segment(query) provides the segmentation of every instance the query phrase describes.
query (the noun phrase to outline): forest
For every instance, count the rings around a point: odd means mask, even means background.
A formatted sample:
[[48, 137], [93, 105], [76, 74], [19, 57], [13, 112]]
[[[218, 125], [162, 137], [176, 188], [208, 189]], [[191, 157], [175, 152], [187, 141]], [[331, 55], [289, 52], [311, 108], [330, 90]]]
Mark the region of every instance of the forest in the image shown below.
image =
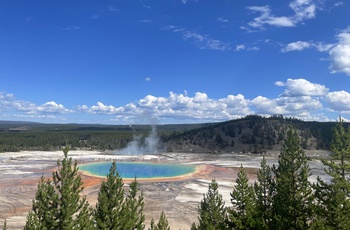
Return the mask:
[[[215, 123], [193, 124], [151, 125], [104, 125], [70, 124], [50, 124], [18, 122], [0, 122], [0, 152], [6, 152], [26, 150], [59, 150], [68, 143], [72, 149], [97, 150], [114, 150], [123, 148], [136, 136], [140, 137], [140, 145], [155, 127], [161, 145], [158, 147], [164, 151], [180, 151], [211, 152], [215, 151], [224, 152], [241, 152], [262, 153], [271, 150], [280, 150], [288, 128], [291, 124], [298, 131], [300, 138], [301, 145], [303, 149], [322, 149], [329, 150], [332, 136], [332, 130], [335, 126], [335, 122], [314, 122], [304, 121], [292, 118], [287, 118], [280, 115], [274, 115], [270, 117], [264, 117], [257, 115], [250, 115], [243, 118], [222, 122]], [[349, 123], [344, 123], [344, 128], [348, 127]]]

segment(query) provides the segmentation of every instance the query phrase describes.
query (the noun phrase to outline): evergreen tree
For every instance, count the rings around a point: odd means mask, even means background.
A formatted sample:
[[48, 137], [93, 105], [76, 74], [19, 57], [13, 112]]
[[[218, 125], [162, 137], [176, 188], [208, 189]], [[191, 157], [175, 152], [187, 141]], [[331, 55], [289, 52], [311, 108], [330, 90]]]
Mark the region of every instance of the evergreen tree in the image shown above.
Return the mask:
[[232, 192], [230, 193], [231, 197], [231, 202], [233, 206], [230, 212], [230, 225], [235, 229], [254, 229], [255, 223], [254, 217], [255, 205], [255, 196], [253, 187], [248, 183], [249, 180], [246, 172], [242, 164], [237, 175], [236, 184]]
[[167, 219], [163, 211], [162, 211], [160, 215], [160, 218], [157, 225], [155, 223], [153, 218], [152, 218], [149, 230], [170, 230], [170, 227]]
[[326, 166], [325, 171], [330, 177], [330, 181], [325, 181], [318, 177], [315, 187], [315, 192], [317, 217], [312, 226], [315, 229], [349, 229], [350, 224], [350, 220], [349, 216], [350, 212], [350, 182], [349, 178], [350, 172], [350, 166], [349, 162], [350, 156], [350, 127], [347, 131], [343, 126], [343, 122], [341, 118], [333, 130], [333, 136], [331, 144], [332, 156], [331, 154], [332, 160], [324, 160], [323, 163]]
[[307, 178], [310, 176], [310, 171], [306, 156], [300, 145], [298, 133], [291, 128], [287, 131], [287, 136], [284, 142], [278, 161], [278, 166], [273, 166], [273, 173], [275, 174], [276, 192], [273, 201], [273, 210], [274, 218], [273, 222], [274, 226], [273, 229], [307, 229], [309, 221], [311, 217], [311, 212], [312, 192], [311, 185]]
[[102, 182], [98, 195], [96, 207], [94, 214], [94, 218], [98, 229], [125, 229], [124, 226], [126, 223], [126, 219], [122, 216], [125, 215], [124, 190], [124, 184], [119, 174], [116, 169], [116, 164], [114, 161], [107, 176], [107, 180]]
[[218, 188], [218, 184], [214, 178], [208, 188], [208, 193], [204, 194], [198, 211], [199, 213], [199, 221], [198, 226], [192, 223], [192, 229], [204, 230], [208, 230], [227, 229], [227, 212], [225, 206], [225, 202], [224, 202], [221, 194], [219, 194]]
[[58, 197], [58, 204], [57, 221], [58, 219], [57, 229], [63, 230], [70, 229], [88, 229], [91, 223], [87, 222], [89, 214], [89, 205], [85, 197], [81, 197], [80, 194], [83, 190], [83, 186], [82, 178], [77, 174], [78, 172], [77, 161], [72, 162], [72, 158], [68, 158], [68, 153], [69, 149], [65, 148], [63, 151], [64, 153], [64, 157], [62, 161], [58, 161], [57, 163], [59, 170], [54, 172], [53, 173], [53, 184], [57, 193]]
[[129, 194], [126, 199], [125, 203], [126, 207], [124, 209], [124, 216], [123, 216], [126, 222], [125, 223], [125, 229], [142, 230], [145, 228], [144, 220], [145, 222], [145, 217], [143, 213], [144, 205], [143, 199], [143, 195], [142, 191], [138, 197], [137, 198], [137, 194], [139, 190], [138, 185], [138, 184], [135, 177], [135, 180], [130, 184], [129, 193]]
[[52, 185], [50, 180], [45, 180], [44, 176], [42, 176], [38, 185], [38, 189], [35, 195], [35, 199], [32, 202], [32, 209], [27, 216], [27, 220], [26, 224], [24, 228], [29, 230], [30, 229], [56, 229], [58, 225], [57, 215], [59, 206], [58, 205], [58, 195], [55, 190], [54, 186]]
[[73, 163], [71, 158], [68, 158], [68, 154], [69, 148], [63, 149], [64, 155], [63, 161], [57, 161], [58, 171], [53, 171], [53, 181], [47, 180], [42, 177], [39, 183], [37, 192], [32, 204], [32, 210], [28, 213], [25, 229], [57, 229], [61, 230], [72, 229], [91, 229], [91, 222], [89, 210], [89, 205], [85, 197], [81, 197], [80, 194], [83, 190], [82, 184], [83, 184], [81, 177], [77, 174], [78, 170], [76, 161]]
[[257, 173], [257, 182], [255, 182], [254, 187], [256, 198], [256, 216], [257, 226], [259, 226], [259, 229], [268, 229], [271, 224], [272, 217], [272, 213], [273, 197], [275, 193], [274, 185], [274, 181], [272, 175], [272, 171], [270, 166], [268, 166], [266, 160], [264, 156], [261, 162], [261, 166]]

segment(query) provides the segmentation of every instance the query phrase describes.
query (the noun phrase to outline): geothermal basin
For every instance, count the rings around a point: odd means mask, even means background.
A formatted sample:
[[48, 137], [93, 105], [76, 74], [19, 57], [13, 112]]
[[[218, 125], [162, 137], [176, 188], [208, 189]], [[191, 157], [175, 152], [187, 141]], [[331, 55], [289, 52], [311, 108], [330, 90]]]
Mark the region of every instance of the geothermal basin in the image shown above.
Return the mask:
[[[138, 175], [137, 180], [144, 195], [144, 209], [146, 230], [152, 218], [158, 221], [161, 211], [164, 211], [172, 229], [190, 229], [192, 222], [198, 221], [198, 207], [204, 195], [208, 190], [208, 186], [214, 177], [219, 185], [219, 191], [226, 205], [230, 207], [230, 193], [233, 189], [239, 168], [242, 164], [248, 172], [249, 182], [253, 184], [256, 179], [256, 173], [263, 155], [232, 153], [215, 154], [201, 153], [163, 153], [140, 155], [122, 155], [110, 154], [105, 152], [77, 150], [78, 151], [69, 151], [68, 156], [78, 161], [79, 173], [83, 179], [84, 187], [83, 194], [87, 199], [91, 207], [95, 207], [101, 182], [105, 180], [112, 162], [117, 162], [117, 172], [124, 174], [120, 165], [128, 162], [136, 164], [132, 167], [137, 169], [141, 165], [175, 165], [176, 171], [181, 171], [181, 175], [165, 177], [161, 174], [152, 173], [156, 178], [142, 178]], [[24, 151], [0, 153], [0, 227], [6, 218], [8, 229], [23, 229], [27, 214], [31, 207], [37, 188], [38, 183], [42, 174], [47, 178], [52, 178], [52, 172], [57, 169], [57, 160], [63, 158], [63, 151]], [[319, 158], [328, 154], [321, 151], [306, 151], [311, 160], [309, 162], [312, 173], [311, 180], [315, 181], [317, 176], [324, 175], [323, 165]], [[95, 165], [107, 164], [103, 167], [106, 171], [97, 176], [88, 170], [82, 171], [86, 167], [91, 167]], [[278, 159], [278, 152], [268, 152], [265, 156], [269, 165], [276, 164]], [[128, 187], [134, 179], [135, 172], [123, 179], [126, 191], [128, 191]], [[178, 170], [178, 167], [186, 167], [193, 167], [193, 171], [189, 172]]]

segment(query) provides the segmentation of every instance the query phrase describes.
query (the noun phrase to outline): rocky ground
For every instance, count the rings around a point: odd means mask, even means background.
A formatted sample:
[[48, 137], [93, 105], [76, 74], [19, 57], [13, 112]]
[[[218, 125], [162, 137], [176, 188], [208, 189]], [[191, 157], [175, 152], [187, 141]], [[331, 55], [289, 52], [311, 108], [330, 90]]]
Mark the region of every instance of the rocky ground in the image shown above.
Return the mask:
[[[227, 205], [230, 205], [230, 193], [233, 188], [237, 172], [241, 164], [249, 171], [250, 182], [254, 182], [262, 157], [261, 155], [243, 154], [232, 153], [228, 154], [172, 153], [166, 153], [158, 155], [142, 155], [128, 156], [115, 155], [93, 151], [70, 151], [69, 156], [77, 160], [79, 164], [97, 161], [122, 160], [143, 161], [180, 163], [197, 165], [197, 173], [191, 174], [176, 178], [164, 179], [139, 180], [141, 189], [144, 193], [145, 205], [146, 227], [153, 218], [158, 220], [161, 210], [165, 212], [172, 229], [189, 229], [192, 222], [197, 221], [197, 214], [198, 206], [213, 177], [219, 182], [219, 189]], [[37, 185], [41, 176], [51, 177], [52, 171], [56, 169], [56, 162], [63, 157], [63, 152], [53, 152], [25, 151], [10, 153], [0, 153], [0, 227], [6, 218], [9, 229], [23, 229], [27, 214], [31, 207], [31, 203], [37, 189]], [[84, 182], [84, 193], [91, 205], [95, 205], [100, 183], [102, 179], [97, 177], [81, 174]], [[313, 182], [317, 175], [324, 176], [322, 163], [317, 159], [329, 155], [323, 151], [307, 152], [313, 161], [309, 163], [314, 175], [310, 178]], [[278, 152], [271, 152], [266, 155], [269, 164], [276, 164]], [[126, 188], [131, 181], [124, 180]]]

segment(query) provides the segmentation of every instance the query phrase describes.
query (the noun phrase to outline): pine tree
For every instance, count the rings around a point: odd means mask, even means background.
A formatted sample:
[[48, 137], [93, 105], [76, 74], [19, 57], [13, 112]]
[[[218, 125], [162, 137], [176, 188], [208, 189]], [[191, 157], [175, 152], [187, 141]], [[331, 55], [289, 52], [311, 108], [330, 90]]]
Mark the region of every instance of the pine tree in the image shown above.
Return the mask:
[[160, 215], [160, 218], [157, 224], [156, 225], [153, 218], [152, 218], [149, 230], [170, 230], [170, 227], [167, 219], [164, 212], [162, 211]]
[[138, 185], [138, 184], [135, 177], [135, 179], [130, 185], [129, 190], [129, 194], [126, 199], [125, 204], [124, 213], [125, 225], [125, 229], [132, 229], [143, 230], [145, 227], [144, 220], [145, 222], [145, 217], [143, 213], [144, 206], [143, 195], [142, 191], [138, 197], [136, 197], [139, 190]]
[[64, 153], [64, 157], [62, 161], [58, 161], [57, 163], [59, 170], [54, 172], [53, 173], [53, 184], [58, 195], [58, 204], [57, 221], [58, 219], [57, 229], [63, 230], [70, 229], [85, 229], [89, 228], [90, 224], [89, 222], [86, 222], [89, 215], [89, 205], [85, 197], [81, 197], [80, 194], [83, 190], [83, 186], [82, 178], [77, 174], [78, 172], [77, 161], [73, 162], [72, 158], [68, 158], [68, 153], [69, 149], [65, 148], [63, 151]]
[[55, 189], [50, 180], [45, 180], [44, 176], [42, 176], [38, 185], [38, 189], [35, 195], [35, 199], [32, 202], [32, 210], [28, 213], [27, 217], [27, 221], [24, 229], [53, 229], [57, 228], [58, 224], [57, 215], [58, 217], [58, 195], [55, 190]]
[[77, 174], [78, 169], [76, 160], [73, 164], [72, 158], [68, 158], [68, 154], [69, 148], [63, 149], [64, 157], [62, 161], [57, 161], [58, 171], [53, 171], [53, 182], [42, 177], [39, 183], [37, 192], [32, 204], [32, 210], [28, 213], [26, 225], [25, 225], [24, 229], [57, 229], [61, 230], [72, 229], [91, 229], [92, 225], [89, 210], [89, 205], [85, 197], [81, 197], [80, 194], [83, 190], [82, 181], [81, 177]]
[[256, 198], [256, 216], [257, 226], [260, 226], [259, 229], [268, 229], [271, 223], [272, 217], [272, 213], [273, 197], [275, 193], [274, 184], [274, 180], [273, 180], [271, 167], [267, 165], [267, 162], [264, 156], [261, 162], [261, 166], [257, 173], [257, 182], [255, 182], [254, 187]]
[[227, 212], [225, 206], [225, 202], [224, 202], [221, 194], [219, 194], [218, 188], [218, 184], [214, 178], [209, 186], [208, 191], [205, 195], [204, 193], [198, 212], [199, 214], [199, 221], [198, 226], [192, 223], [192, 229], [205, 230], [227, 229]]
[[232, 192], [230, 193], [231, 197], [231, 202], [233, 206], [230, 211], [230, 225], [235, 229], [253, 229], [255, 225], [254, 215], [255, 207], [255, 196], [253, 187], [248, 183], [249, 179], [247, 174], [242, 164], [237, 175], [236, 184]]
[[331, 144], [332, 158], [331, 160], [324, 160], [323, 163], [326, 166], [325, 171], [330, 177], [330, 182], [325, 181], [318, 177], [315, 187], [316, 209], [317, 217], [313, 224], [313, 229], [348, 229], [350, 225], [350, 220], [349, 216], [350, 212], [350, 182], [349, 178], [350, 172], [350, 165], [349, 161], [350, 157], [350, 127], [347, 131], [343, 126], [343, 122], [341, 118], [333, 130], [333, 136]]
[[107, 180], [102, 182], [98, 195], [96, 207], [94, 214], [94, 218], [98, 229], [125, 229], [124, 226], [126, 222], [125, 218], [122, 216], [125, 214], [124, 210], [125, 206], [124, 201], [124, 184], [119, 174], [116, 169], [116, 164], [114, 161], [107, 176]]
[[273, 229], [304, 229], [308, 228], [308, 224], [311, 216], [312, 191], [310, 183], [307, 178], [311, 175], [306, 155], [300, 146], [299, 137], [297, 131], [290, 128], [287, 133], [287, 136], [284, 142], [281, 152], [279, 156], [278, 165], [273, 167], [273, 173], [275, 174], [276, 192], [273, 201], [273, 211], [274, 219], [273, 221], [274, 225]]

